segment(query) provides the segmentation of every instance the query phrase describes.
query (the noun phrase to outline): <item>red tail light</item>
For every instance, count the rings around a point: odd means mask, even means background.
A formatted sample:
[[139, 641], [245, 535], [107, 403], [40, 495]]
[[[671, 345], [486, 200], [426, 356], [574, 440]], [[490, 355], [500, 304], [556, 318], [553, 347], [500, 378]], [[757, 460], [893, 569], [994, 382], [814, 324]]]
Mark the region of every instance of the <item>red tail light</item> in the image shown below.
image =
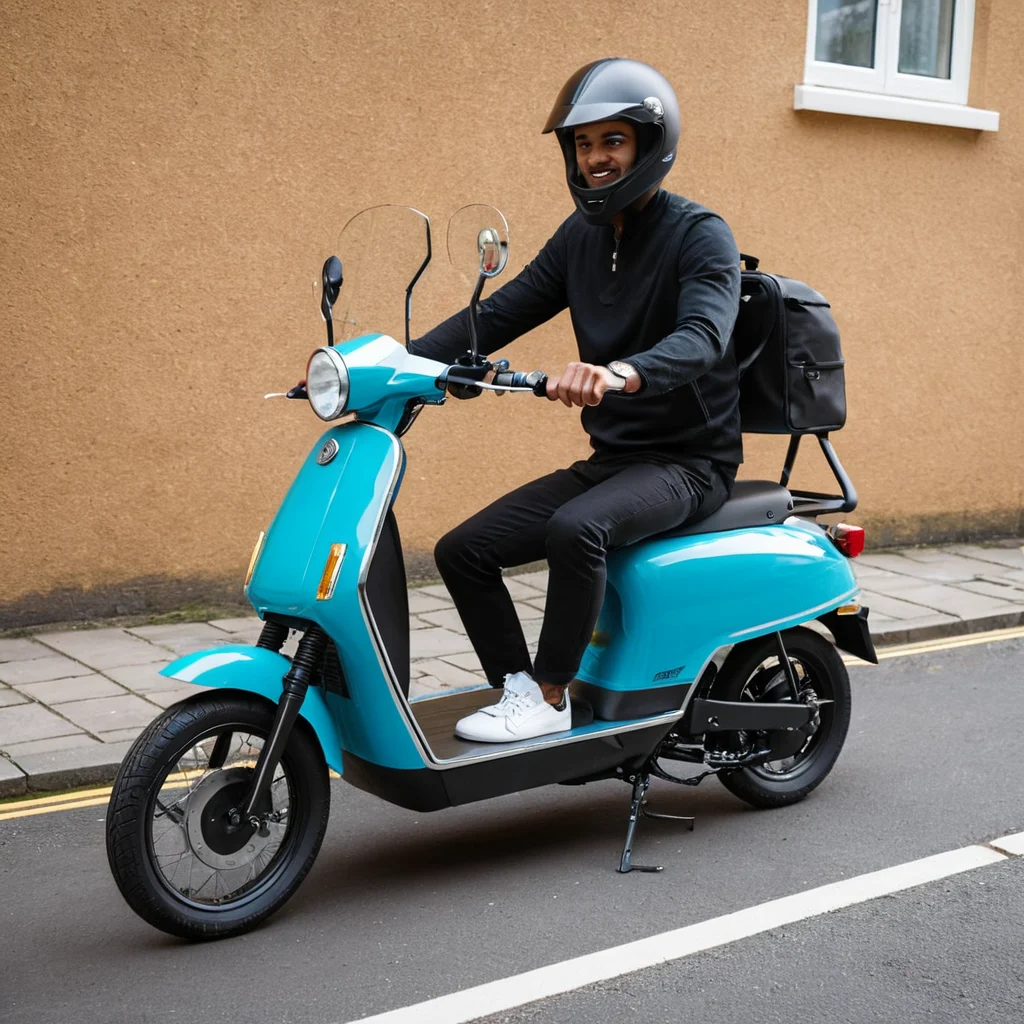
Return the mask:
[[864, 550], [865, 542], [865, 532], [863, 528], [844, 524], [835, 524], [828, 529], [828, 535], [839, 550], [850, 559], [856, 557]]

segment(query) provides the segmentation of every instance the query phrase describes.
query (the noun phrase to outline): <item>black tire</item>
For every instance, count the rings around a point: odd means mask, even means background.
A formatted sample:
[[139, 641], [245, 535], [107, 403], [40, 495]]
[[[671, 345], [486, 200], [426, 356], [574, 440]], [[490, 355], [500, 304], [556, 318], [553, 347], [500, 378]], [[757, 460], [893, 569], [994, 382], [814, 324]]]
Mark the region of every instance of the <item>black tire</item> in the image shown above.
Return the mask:
[[[844, 744], [851, 717], [851, 694], [848, 673], [834, 645], [816, 632], [802, 627], [783, 632], [785, 650], [797, 673], [800, 689], [808, 685], [823, 702], [820, 711], [820, 725], [801, 750], [790, 758], [766, 765], [721, 772], [718, 777], [725, 788], [750, 805], [759, 808], [775, 808], [795, 803], [803, 799], [823, 781], [832, 769]], [[788, 701], [790, 691], [783, 683], [783, 668], [778, 659], [774, 634], [738, 646], [729, 654], [711, 692], [714, 699], [734, 701], [756, 699]]]
[[[138, 738], [120, 767], [113, 786], [106, 823], [107, 857], [117, 886], [132, 909], [151, 925], [177, 937], [200, 940], [228, 937], [248, 931], [279, 909], [294, 894], [319, 852], [329, 814], [330, 791], [327, 768], [315, 735], [301, 718], [293, 729], [274, 781], [275, 788], [282, 780], [288, 800], [283, 829], [278, 819], [270, 839], [262, 839], [250, 828], [246, 850], [259, 849], [255, 856], [231, 847], [228, 857], [253, 857], [252, 864], [220, 868], [203, 864], [202, 870], [227, 879], [248, 866], [251, 874], [280, 835], [280, 841], [246, 889], [231, 890], [219, 901], [215, 882], [212, 901], [190, 896], [193, 862], [184, 890], [172, 884], [155, 848], [153, 818], [163, 818], [164, 834], [185, 849], [180, 858], [225, 857], [193, 839], [196, 829], [205, 841], [215, 799], [234, 800], [250, 775], [255, 740], [264, 741], [272, 725], [275, 706], [257, 697], [235, 692], [208, 692], [170, 707]], [[208, 770], [170, 774], [188, 755], [211, 746], [212, 737], [238, 735], [242, 765], [225, 770], [223, 763]], [[186, 795], [172, 801], [164, 793], [184, 790]]]

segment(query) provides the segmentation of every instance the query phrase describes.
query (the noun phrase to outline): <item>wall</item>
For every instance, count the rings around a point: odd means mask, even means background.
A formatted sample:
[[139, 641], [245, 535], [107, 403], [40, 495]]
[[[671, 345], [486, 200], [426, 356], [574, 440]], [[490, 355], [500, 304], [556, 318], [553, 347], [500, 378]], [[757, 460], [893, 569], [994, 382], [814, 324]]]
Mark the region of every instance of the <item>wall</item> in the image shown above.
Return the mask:
[[[557, 90], [575, 68], [598, 56], [620, 53], [653, 63], [675, 83], [685, 118], [681, 155], [667, 185], [723, 213], [744, 250], [759, 254], [765, 267], [808, 280], [833, 300], [848, 360], [849, 424], [835, 442], [862, 495], [858, 519], [874, 543], [1014, 533], [1022, 530], [1021, 277], [1024, 144], [1017, 115], [1024, 97], [1016, 62], [1024, 33], [1024, 8], [1015, 0], [978, 0], [971, 102], [1003, 112], [998, 134], [792, 111], [792, 88], [802, 75], [807, 9], [804, 0], [752, 6], [739, 0], [638, 1], [623, 9], [570, 0], [431, 4], [412, 0], [178, 2], [9, 0], [0, 9], [0, 169], [2, 393], [0, 432], [0, 626], [166, 607], [192, 600], [237, 599], [248, 553], [322, 424], [305, 407], [260, 397], [294, 384], [323, 335], [313, 282], [346, 217], [372, 202], [409, 202], [432, 214], [440, 258], [446, 217], [465, 201], [493, 201], [512, 225], [512, 269], [527, 262], [571, 208], [555, 141], [538, 133]], [[398, 509], [413, 573], [429, 573], [431, 543], [449, 526], [517, 483], [586, 453], [576, 414], [538, 400], [485, 398], [426, 411], [408, 439], [409, 469]], [[558, 372], [574, 351], [564, 315], [514, 345], [515, 365]], [[417, 294], [414, 330], [424, 330], [469, 297], [438, 257]], [[747, 475], [775, 475], [785, 441], [760, 438], [749, 442]], [[829, 479], [804, 455], [794, 482], [818, 487]]]

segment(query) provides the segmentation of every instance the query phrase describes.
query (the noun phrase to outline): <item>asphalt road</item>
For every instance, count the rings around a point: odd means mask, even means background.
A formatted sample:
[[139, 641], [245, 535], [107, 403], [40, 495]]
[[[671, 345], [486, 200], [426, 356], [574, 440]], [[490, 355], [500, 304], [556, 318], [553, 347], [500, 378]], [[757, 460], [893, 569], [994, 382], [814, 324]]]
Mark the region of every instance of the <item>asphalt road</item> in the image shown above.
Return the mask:
[[1024, 1019], [1024, 940], [1020, 926], [1024, 910], [1024, 862], [1020, 858], [776, 930], [694, 956], [596, 985], [508, 1013], [484, 1018], [479, 1024], [622, 1024], [626, 1022], [752, 1022], [767, 1024], [867, 1022], [913, 1024], [1017, 1024]]
[[[751, 811], [711, 779], [695, 791], [654, 785], [654, 809], [698, 815], [693, 834], [665, 822], [643, 822], [636, 846], [637, 860], [665, 864], [662, 875], [615, 874], [630, 792], [622, 783], [550, 788], [426, 816], [391, 807], [335, 781], [330, 828], [318, 861], [295, 898], [259, 931], [226, 942], [190, 946], [153, 930], [129, 912], [110, 879], [103, 851], [103, 807], [0, 822], [0, 1019], [7, 1024], [62, 1022], [232, 1021], [331, 1024], [355, 1019], [661, 932], [851, 876], [1024, 829], [1024, 700], [1024, 641], [1015, 640], [901, 658], [853, 670], [855, 711], [847, 746], [831, 778], [803, 804], [771, 812]], [[538, 1004], [497, 1019], [521, 1021], [704, 1020], [723, 1021], [822, 1019], [846, 1022], [939, 1020], [959, 1006], [959, 1021], [1021, 1020], [1024, 935], [1019, 927], [1021, 862], [1010, 861]]]

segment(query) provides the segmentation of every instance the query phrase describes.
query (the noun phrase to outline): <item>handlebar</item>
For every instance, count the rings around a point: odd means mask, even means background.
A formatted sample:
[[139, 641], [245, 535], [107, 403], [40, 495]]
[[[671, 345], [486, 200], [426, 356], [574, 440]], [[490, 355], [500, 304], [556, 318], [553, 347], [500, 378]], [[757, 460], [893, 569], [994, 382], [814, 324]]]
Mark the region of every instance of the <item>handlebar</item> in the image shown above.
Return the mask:
[[[517, 372], [497, 373], [494, 378], [494, 383], [498, 385], [506, 384], [514, 388], [527, 387], [531, 388], [535, 394], [541, 397], [546, 397], [546, 390], [548, 379], [547, 375], [540, 371], [534, 371], [528, 374]], [[615, 392], [624, 391], [624, 381], [622, 385], [609, 385], [606, 391]]]
[[[488, 383], [466, 377], [462, 377], [449, 373], [444, 378], [444, 385], [455, 384], [503, 393], [512, 392], [531, 392], [539, 397], [546, 397], [547, 391], [548, 376], [538, 369], [527, 373], [519, 371], [501, 370], [492, 377], [492, 382]], [[611, 385], [606, 389], [610, 392], [623, 392], [625, 382], [621, 385]]]

